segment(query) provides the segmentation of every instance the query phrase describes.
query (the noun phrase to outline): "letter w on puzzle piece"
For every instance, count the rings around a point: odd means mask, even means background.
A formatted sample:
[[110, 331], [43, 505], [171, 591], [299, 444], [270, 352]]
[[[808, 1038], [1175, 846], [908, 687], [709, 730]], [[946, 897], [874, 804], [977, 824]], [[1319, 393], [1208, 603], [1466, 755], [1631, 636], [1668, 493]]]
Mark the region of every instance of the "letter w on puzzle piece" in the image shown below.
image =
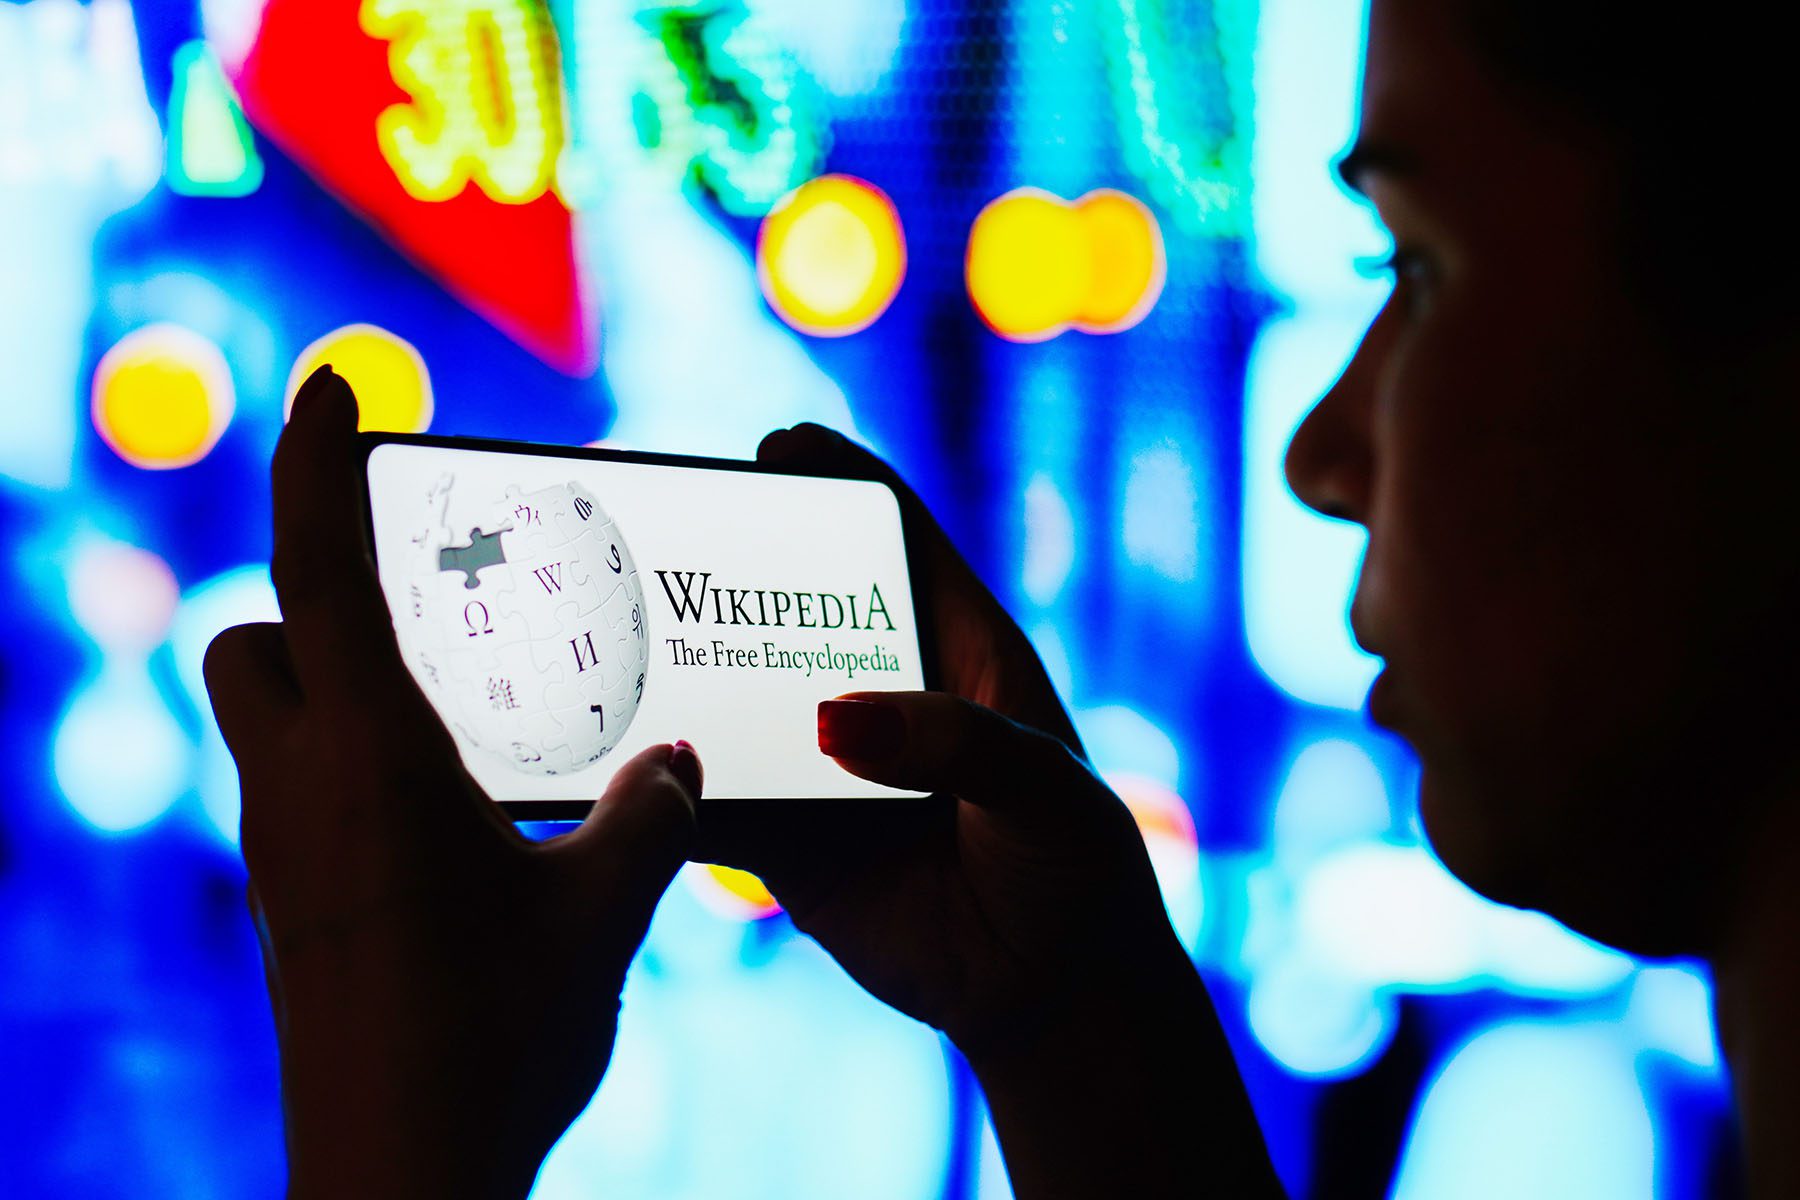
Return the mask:
[[601, 605], [602, 594], [594, 579], [580, 572], [571, 547], [550, 550], [538, 558], [515, 564], [512, 585], [503, 595], [499, 610], [524, 620], [534, 638], [554, 638]]

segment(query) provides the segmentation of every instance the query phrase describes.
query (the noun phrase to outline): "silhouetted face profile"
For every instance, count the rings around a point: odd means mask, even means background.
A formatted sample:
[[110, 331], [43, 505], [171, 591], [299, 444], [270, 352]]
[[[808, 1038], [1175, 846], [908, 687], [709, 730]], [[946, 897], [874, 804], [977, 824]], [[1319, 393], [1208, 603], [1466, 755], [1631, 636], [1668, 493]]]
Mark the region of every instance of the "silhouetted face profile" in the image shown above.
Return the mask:
[[[1543, 908], [1585, 932], [1645, 953], [1704, 952], [1731, 895], [1747, 829], [1791, 768], [1784, 695], [1796, 675], [1796, 547], [1788, 534], [1796, 429], [1791, 340], [1741, 333], [1733, 320], [1686, 320], [1656, 284], [1662, 254], [1674, 265], [1693, 243], [1740, 236], [1729, 228], [1646, 229], [1647, 188], [1730, 187], [1708, 175], [1703, 147], [1670, 145], [1667, 173], [1648, 176], [1612, 125], [1505, 71], [1472, 33], [1474, 0], [1373, 0], [1358, 146], [1344, 168], [1394, 236], [1396, 287], [1343, 376], [1298, 430], [1287, 459], [1290, 484], [1308, 505], [1367, 527], [1369, 544], [1350, 612], [1359, 641], [1386, 661], [1369, 703], [1374, 719], [1403, 735], [1422, 760], [1421, 806], [1427, 835], [1447, 865], [1476, 889], [1505, 902]], [[1714, 317], [1739, 296], [1700, 279], [1682, 302]]]

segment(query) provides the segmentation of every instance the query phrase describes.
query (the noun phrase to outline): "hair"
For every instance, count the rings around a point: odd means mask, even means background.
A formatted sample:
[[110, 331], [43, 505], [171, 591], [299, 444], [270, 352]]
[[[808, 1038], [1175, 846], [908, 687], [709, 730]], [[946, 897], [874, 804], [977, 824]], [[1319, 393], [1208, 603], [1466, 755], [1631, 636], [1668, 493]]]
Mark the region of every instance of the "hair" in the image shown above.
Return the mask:
[[1754, 17], [1730, 8], [1710, 14], [1677, 8], [1657, 11], [1600, 0], [1468, 0], [1466, 8], [1477, 51], [1500, 76], [1590, 124], [1618, 148], [1621, 173], [1621, 250], [1632, 278], [1652, 308], [1685, 330], [1742, 338], [1788, 333], [1796, 299], [1790, 280], [1800, 263], [1790, 187], [1786, 183], [1785, 116], [1795, 110], [1789, 34], [1800, 30], [1792, 19]]

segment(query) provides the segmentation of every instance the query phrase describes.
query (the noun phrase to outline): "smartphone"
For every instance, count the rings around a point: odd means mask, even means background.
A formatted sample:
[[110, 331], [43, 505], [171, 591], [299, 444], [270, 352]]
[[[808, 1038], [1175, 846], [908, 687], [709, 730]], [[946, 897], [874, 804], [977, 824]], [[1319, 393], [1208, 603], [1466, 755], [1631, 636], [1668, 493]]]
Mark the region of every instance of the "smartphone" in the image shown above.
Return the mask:
[[934, 685], [921, 596], [899, 497], [885, 482], [781, 472], [751, 462], [422, 435], [364, 434], [369, 530], [380, 581], [406, 663], [447, 725], [471, 775], [516, 820], [580, 819], [620, 764], [646, 745], [686, 738], [703, 758], [707, 801], [793, 800], [853, 802], [914, 796], [851, 776], [817, 750], [817, 703], [849, 691], [929, 689]]

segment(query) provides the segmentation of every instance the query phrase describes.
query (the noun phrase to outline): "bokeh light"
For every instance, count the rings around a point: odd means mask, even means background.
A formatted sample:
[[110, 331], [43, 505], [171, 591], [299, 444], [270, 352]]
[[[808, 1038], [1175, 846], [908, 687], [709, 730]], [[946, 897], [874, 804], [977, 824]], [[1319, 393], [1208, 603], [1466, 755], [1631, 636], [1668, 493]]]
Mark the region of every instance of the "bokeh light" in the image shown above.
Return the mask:
[[1092, 268], [1082, 221], [1065, 201], [1040, 189], [1022, 188], [1003, 195], [985, 207], [976, 218], [969, 239], [965, 271], [969, 293], [979, 315], [995, 333], [1010, 340], [1026, 342], [1046, 340], [1068, 329], [1084, 303], [1092, 285]]
[[1074, 209], [1085, 233], [1092, 266], [1090, 285], [1073, 323], [1079, 328], [1090, 333], [1118, 333], [1135, 326], [1149, 313], [1160, 296], [1166, 275], [1166, 257], [1160, 228], [1151, 210], [1140, 200], [1115, 189], [1097, 189], [1078, 199]]
[[684, 872], [691, 888], [704, 907], [716, 915], [735, 921], [754, 921], [774, 916], [782, 911], [781, 906], [758, 877], [748, 872], [716, 864], [699, 864], [697, 868]]
[[311, 343], [299, 354], [287, 384], [285, 410], [290, 410], [300, 384], [320, 366], [328, 364], [349, 383], [357, 398], [360, 414], [359, 429], [365, 432], [424, 432], [434, 417], [434, 401], [430, 377], [423, 357], [411, 343], [378, 325], [359, 323], [338, 328]]
[[1529, 1196], [1537, 1200], [1620, 1200], [1665, 1194], [1657, 1185], [1658, 1131], [1635, 1075], [1634, 1048], [1617, 1026], [1601, 1023], [1567, 1024], [1524, 1020], [1498, 1023], [1476, 1034], [1449, 1054], [1425, 1088], [1414, 1116], [1391, 1193], [1393, 1200], [1417, 1200], [1454, 1195], [1461, 1200], [1493, 1200]]
[[1204, 927], [1205, 912], [1200, 853], [1195, 824], [1185, 801], [1176, 792], [1149, 778], [1132, 773], [1112, 772], [1105, 777], [1133, 816], [1145, 843], [1173, 927], [1190, 954], [1195, 950]]
[[240, 813], [238, 771], [213, 717], [204, 676], [204, 656], [213, 637], [229, 626], [243, 623], [280, 621], [280, 611], [266, 564], [257, 563], [236, 567], [197, 583], [185, 592], [168, 635], [177, 678], [187, 701], [202, 718], [193, 785], [202, 811], [217, 833], [230, 844], [237, 844]]
[[847, 175], [825, 175], [806, 182], [781, 199], [762, 221], [756, 248], [757, 274], [764, 295], [775, 312], [794, 329], [817, 336], [843, 336], [867, 328], [889, 307], [900, 287], [906, 268], [905, 240], [898, 214], [888, 196], [869, 182]]
[[1072, 203], [1039, 188], [1024, 187], [1006, 193], [983, 208], [970, 230], [965, 269], [968, 292], [976, 311], [995, 334], [1012, 341], [1045, 341], [1072, 328], [1095, 334], [1120, 333], [1140, 323], [1160, 297], [1167, 271], [1161, 231], [1147, 205], [1116, 189], [1095, 189]]
[[[256, 939], [242, 906], [238, 770], [211, 714], [203, 657], [220, 628], [280, 616], [268, 572], [268, 452], [292, 392], [324, 360], [357, 388], [365, 425], [743, 458], [770, 429], [810, 420], [844, 431], [896, 465], [928, 501], [1035, 647], [1090, 756], [1136, 818], [1171, 922], [1206, 978], [1282, 1177], [1292, 1188], [1419, 1196], [1716, 1194], [1734, 1132], [1705, 969], [1638, 961], [1462, 888], [1420, 841], [1417, 762], [1357, 715], [1378, 662], [1355, 647], [1344, 610], [1365, 538], [1299, 504], [1280, 469], [1295, 424], [1338, 374], [1390, 287], [1350, 265], [1390, 248], [1372, 213], [1327, 166], [1351, 138], [1367, 0], [964, 6], [945, 0], [751, 0], [730, 4], [513, 6], [476, 32], [508, 39], [422, 65], [419, 77], [514, 122], [483, 147], [460, 120], [438, 145], [466, 166], [504, 152], [513, 181], [472, 176], [451, 201], [419, 200], [381, 149], [378, 123], [407, 100], [404, 25], [426, 45], [462, 45], [466, 4], [384, 4], [412, 14], [373, 37], [358, 6], [280, 0], [0, 2], [0, 359], [0, 490], [21, 606], [0, 655], [14, 770], [0, 792], [0, 1060], [32, 1116], [0, 1134], [5, 1196], [189, 1196], [278, 1195], [286, 1180], [278, 1069]], [[1004, 1200], [1012, 1194], [977, 1082], [936, 1031], [877, 1003], [746, 874], [689, 863], [664, 897], [627, 979], [619, 1039], [601, 1091], [540, 1172], [534, 1195]]]
[[223, 434], [235, 411], [235, 395], [230, 369], [220, 349], [206, 338], [180, 325], [161, 322], [140, 327], [125, 335], [102, 356], [94, 373], [92, 389], [92, 422], [103, 441], [125, 461], [147, 470], [185, 467], [205, 457]]
[[186, 786], [192, 762], [192, 746], [164, 702], [142, 659], [109, 658], [96, 678], [77, 691], [56, 726], [51, 745], [52, 770], [58, 787], [72, 809], [93, 828], [108, 833], [122, 833], [143, 827], [167, 811]]
[[120, 542], [96, 540], [77, 548], [67, 568], [67, 588], [71, 614], [78, 626], [106, 653], [143, 655], [164, 641], [176, 611], [180, 589], [168, 563], [152, 552]]

